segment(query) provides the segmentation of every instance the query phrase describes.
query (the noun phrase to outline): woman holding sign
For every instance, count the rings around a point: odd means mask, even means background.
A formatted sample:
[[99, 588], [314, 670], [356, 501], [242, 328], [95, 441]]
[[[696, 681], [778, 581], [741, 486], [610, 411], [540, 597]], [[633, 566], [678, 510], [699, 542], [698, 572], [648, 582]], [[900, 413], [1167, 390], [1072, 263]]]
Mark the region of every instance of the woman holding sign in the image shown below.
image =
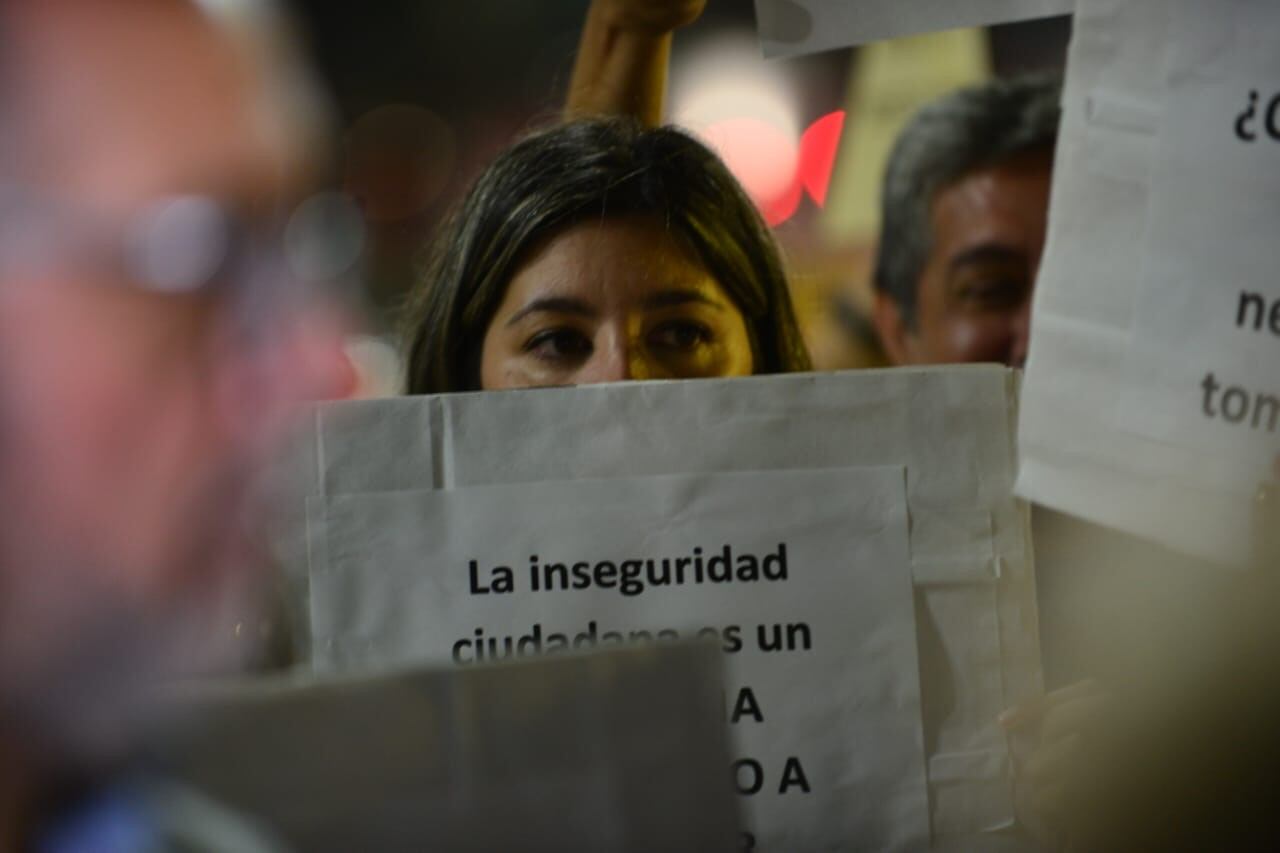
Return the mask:
[[673, 128], [648, 129], [630, 118], [573, 122], [533, 135], [507, 150], [482, 174], [438, 237], [429, 267], [408, 311], [408, 392], [416, 394], [647, 379], [723, 377], [808, 370], [809, 360], [800, 335], [778, 252], [760, 214], [721, 161], [699, 142]]

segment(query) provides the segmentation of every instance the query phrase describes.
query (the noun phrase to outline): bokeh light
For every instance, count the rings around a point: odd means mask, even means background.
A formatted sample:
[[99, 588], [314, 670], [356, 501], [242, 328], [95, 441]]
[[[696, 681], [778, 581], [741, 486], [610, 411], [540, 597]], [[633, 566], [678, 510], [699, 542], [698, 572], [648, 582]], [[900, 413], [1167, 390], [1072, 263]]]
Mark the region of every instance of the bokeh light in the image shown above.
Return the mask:
[[346, 169], [346, 190], [360, 205], [371, 222], [400, 222], [420, 214], [439, 198], [453, 176], [457, 160], [457, 140], [451, 125], [431, 110], [413, 104], [388, 104], [369, 111], [354, 123], [347, 136]]
[[330, 281], [341, 277], [352, 270], [359, 260], [365, 245], [365, 227], [360, 211], [352, 200], [344, 194], [330, 191], [313, 195], [298, 206], [287, 223], [284, 235], [284, 249], [291, 271], [304, 281]]

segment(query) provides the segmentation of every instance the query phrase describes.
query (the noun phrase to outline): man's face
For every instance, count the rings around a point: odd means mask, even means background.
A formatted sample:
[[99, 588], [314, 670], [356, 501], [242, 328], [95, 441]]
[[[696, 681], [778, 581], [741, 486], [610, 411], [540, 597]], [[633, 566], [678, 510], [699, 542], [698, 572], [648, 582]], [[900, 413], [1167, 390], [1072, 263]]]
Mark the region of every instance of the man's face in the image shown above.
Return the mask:
[[888, 355], [897, 364], [996, 362], [1020, 367], [1027, 356], [1032, 289], [1045, 242], [1053, 154], [1047, 150], [1036, 150], [971, 173], [937, 193], [931, 207], [931, 251], [918, 285], [915, 324], [906, 323], [896, 303], [883, 294], [877, 296], [876, 321]]
[[[106, 259], [71, 254], [54, 262], [9, 270], [0, 280], [0, 700], [27, 715], [40, 714], [53, 730], [112, 715], [154, 677], [181, 674], [225, 662], [256, 577], [246, 521], [252, 513], [253, 474], [280, 435], [293, 402], [338, 393], [342, 376], [337, 323], [322, 324], [316, 311], [301, 311], [263, 336], [247, 338], [226, 290], [170, 295], [146, 290]], [[274, 121], [249, 57], [186, 4], [137, 0], [110, 3], [43, 0], [14, 11], [17, 108], [22, 119], [22, 181], [103, 221], [130, 223], [165, 196], [197, 193], [246, 210], [266, 208], [293, 190], [298, 150], [289, 129]]]

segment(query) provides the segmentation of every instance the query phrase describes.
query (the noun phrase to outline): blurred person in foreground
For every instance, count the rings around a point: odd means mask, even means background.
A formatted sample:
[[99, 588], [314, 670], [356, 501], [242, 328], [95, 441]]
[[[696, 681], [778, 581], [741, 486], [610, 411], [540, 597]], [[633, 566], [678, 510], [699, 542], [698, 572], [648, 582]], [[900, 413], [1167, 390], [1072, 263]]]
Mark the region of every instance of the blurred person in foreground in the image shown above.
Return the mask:
[[1274, 615], [1279, 563], [1274, 553], [1252, 573], [1252, 583], [1233, 583], [1226, 596], [1231, 619], [1212, 632], [1168, 633], [1161, 646], [1124, 651], [1139, 662], [1138, 675], [1115, 685], [1109, 713], [1094, 715], [1074, 738], [1073, 759], [1056, 770], [1053, 794], [1045, 793], [1038, 817], [1056, 828], [1047, 849], [1110, 853], [1192, 853], [1196, 851], [1272, 851], [1280, 848], [1280, 825], [1275, 818], [1277, 797], [1275, 769], [1280, 759], [1280, 655], [1280, 626]]
[[281, 435], [298, 400], [342, 395], [350, 382], [336, 312], [302, 296], [280, 272], [276, 216], [307, 184], [314, 116], [298, 107], [314, 103], [295, 67], [279, 67], [274, 50], [216, 9], [181, 0], [3, 0], [0, 4], [0, 516], [0, 851], [257, 850], [249, 834], [211, 807], [185, 831], [165, 824], [175, 814], [193, 815], [193, 798], [157, 799], [110, 770], [148, 718], [156, 689], [169, 679], [225, 670], [241, 655], [236, 624], [250, 621], [260, 573], [250, 523], [259, 516], [253, 474]]

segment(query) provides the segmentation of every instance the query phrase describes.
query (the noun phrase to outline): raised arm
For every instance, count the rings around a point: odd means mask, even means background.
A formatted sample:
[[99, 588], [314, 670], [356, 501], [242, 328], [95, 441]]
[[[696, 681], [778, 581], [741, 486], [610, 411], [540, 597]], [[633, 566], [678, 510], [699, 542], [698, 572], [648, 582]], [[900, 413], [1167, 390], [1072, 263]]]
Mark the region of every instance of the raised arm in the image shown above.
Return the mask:
[[705, 7], [707, 0], [592, 0], [583, 29], [565, 108], [565, 116], [570, 119], [598, 115], [631, 115], [650, 127], [661, 124], [673, 31], [697, 19]]

